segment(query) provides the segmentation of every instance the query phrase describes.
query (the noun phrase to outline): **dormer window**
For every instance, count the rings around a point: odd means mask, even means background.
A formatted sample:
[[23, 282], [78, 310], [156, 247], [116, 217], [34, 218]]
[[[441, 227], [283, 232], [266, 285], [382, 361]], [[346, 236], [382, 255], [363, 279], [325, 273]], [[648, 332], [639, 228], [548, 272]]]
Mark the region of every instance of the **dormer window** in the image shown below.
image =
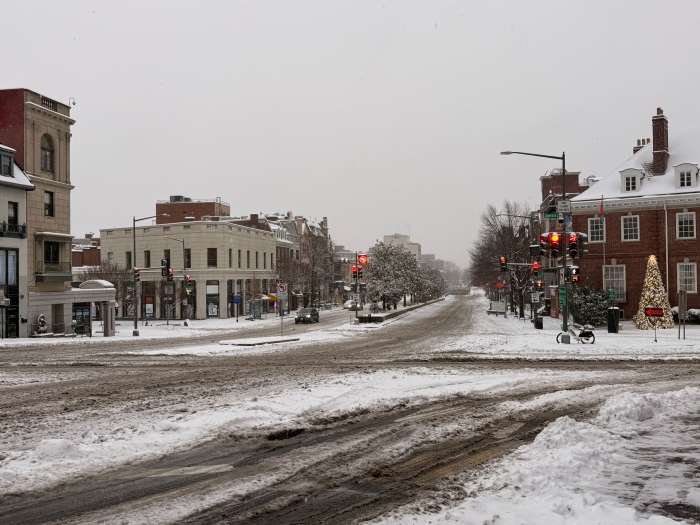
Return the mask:
[[631, 169], [626, 169], [620, 172], [621, 176], [621, 184], [623, 192], [635, 192], [639, 190], [641, 185], [642, 172], [638, 169], [630, 168]]
[[697, 164], [689, 163], [684, 163], [674, 166], [676, 180], [676, 186], [679, 188], [690, 188], [696, 186], [698, 168]]
[[680, 178], [680, 187], [688, 187], [692, 186], [692, 177], [691, 172], [687, 171], [682, 171], [679, 176]]
[[0, 154], [0, 175], [5, 176], [9, 176], [9, 177], [13, 176], [12, 167], [12, 158], [10, 155], [6, 155]]

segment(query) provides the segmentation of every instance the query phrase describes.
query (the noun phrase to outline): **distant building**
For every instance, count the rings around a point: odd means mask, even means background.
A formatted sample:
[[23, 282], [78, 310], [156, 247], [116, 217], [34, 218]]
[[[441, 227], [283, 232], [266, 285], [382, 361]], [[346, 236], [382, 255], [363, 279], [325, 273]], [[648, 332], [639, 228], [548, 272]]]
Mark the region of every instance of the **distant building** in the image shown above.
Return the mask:
[[99, 237], [95, 237], [93, 233], [87, 233], [84, 238], [74, 238], [72, 244], [72, 261], [73, 273], [76, 274], [76, 268], [99, 267], [101, 259], [100, 254], [100, 241]]
[[420, 260], [421, 254], [421, 247], [420, 243], [415, 242], [411, 241], [409, 235], [395, 233], [391, 235], [385, 235], [382, 241], [386, 244], [401, 246], [405, 248], [415, 256], [417, 260]]
[[157, 201], [156, 206], [156, 224], [161, 224], [176, 223], [190, 221], [200, 221], [208, 217], [221, 217], [230, 216], [230, 205], [222, 201], [220, 197], [212, 199], [193, 199], [189, 197], [180, 195], [171, 195], [168, 200]]

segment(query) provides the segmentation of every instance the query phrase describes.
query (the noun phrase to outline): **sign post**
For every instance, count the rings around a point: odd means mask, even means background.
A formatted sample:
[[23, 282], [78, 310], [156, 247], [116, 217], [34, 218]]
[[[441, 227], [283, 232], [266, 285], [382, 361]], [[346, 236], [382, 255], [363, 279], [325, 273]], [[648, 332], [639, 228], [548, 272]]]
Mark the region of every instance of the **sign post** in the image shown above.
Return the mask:
[[644, 311], [646, 317], [650, 318], [654, 318], [653, 324], [654, 328], [654, 333], [655, 337], [654, 342], [658, 342], [657, 337], [657, 324], [658, 324], [656, 319], [663, 317], [664, 313], [663, 308], [655, 307], [645, 307]]
[[280, 335], [283, 336], [283, 326], [284, 306], [284, 302], [283, 297], [286, 297], [287, 291], [287, 284], [279, 281], [277, 283], [277, 297], [278, 305], [280, 312]]
[[683, 338], [685, 341], [685, 326], [687, 322], [688, 313], [687, 310], [687, 291], [681, 289], [678, 293], [678, 322], [679, 320], [678, 329], [678, 338], [681, 339], [681, 325], [683, 325]]
[[236, 314], [236, 321], [238, 324], [239, 320], [239, 310], [241, 302], [241, 295], [239, 294], [234, 294], [232, 298], [232, 301], [235, 306]]

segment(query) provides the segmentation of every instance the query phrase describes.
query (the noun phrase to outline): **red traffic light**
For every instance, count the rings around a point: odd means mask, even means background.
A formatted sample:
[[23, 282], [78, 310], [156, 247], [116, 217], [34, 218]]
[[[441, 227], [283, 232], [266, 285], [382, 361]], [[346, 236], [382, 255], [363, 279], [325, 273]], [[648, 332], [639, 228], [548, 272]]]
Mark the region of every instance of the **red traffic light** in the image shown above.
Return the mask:
[[536, 261], [532, 263], [532, 268], [531, 268], [533, 272], [539, 272], [541, 269], [541, 264], [538, 262]]

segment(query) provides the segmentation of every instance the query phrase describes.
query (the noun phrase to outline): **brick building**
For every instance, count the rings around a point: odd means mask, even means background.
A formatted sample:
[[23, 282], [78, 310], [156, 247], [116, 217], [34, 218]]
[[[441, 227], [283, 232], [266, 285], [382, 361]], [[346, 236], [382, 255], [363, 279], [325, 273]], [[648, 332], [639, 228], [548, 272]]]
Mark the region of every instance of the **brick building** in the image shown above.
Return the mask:
[[589, 254], [576, 262], [581, 267], [583, 284], [612, 291], [616, 301], [623, 310], [625, 318], [630, 318], [638, 309], [648, 255], [656, 254], [672, 306], [677, 303], [677, 290], [682, 289], [688, 290], [688, 307], [700, 308], [700, 298], [697, 293], [697, 265], [700, 258], [700, 245], [697, 235], [697, 217], [700, 206], [700, 187], [698, 176], [700, 157], [700, 133], [675, 134], [669, 141], [668, 120], [660, 107], [652, 119], [652, 140], [640, 139], [629, 157], [615, 170], [572, 200], [573, 230], [589, 233]]
[[222, 201], [220, 197], [213, 199], [193, 199], [189, 197], [180, 195], [171, 195], [167, 201], [157, 201], [156, 206], [156, 224], [161, 224], [178, 223], [188, 221], [201, 221], [205, 217], [215, 217], [230, 216], [230, 205]]

